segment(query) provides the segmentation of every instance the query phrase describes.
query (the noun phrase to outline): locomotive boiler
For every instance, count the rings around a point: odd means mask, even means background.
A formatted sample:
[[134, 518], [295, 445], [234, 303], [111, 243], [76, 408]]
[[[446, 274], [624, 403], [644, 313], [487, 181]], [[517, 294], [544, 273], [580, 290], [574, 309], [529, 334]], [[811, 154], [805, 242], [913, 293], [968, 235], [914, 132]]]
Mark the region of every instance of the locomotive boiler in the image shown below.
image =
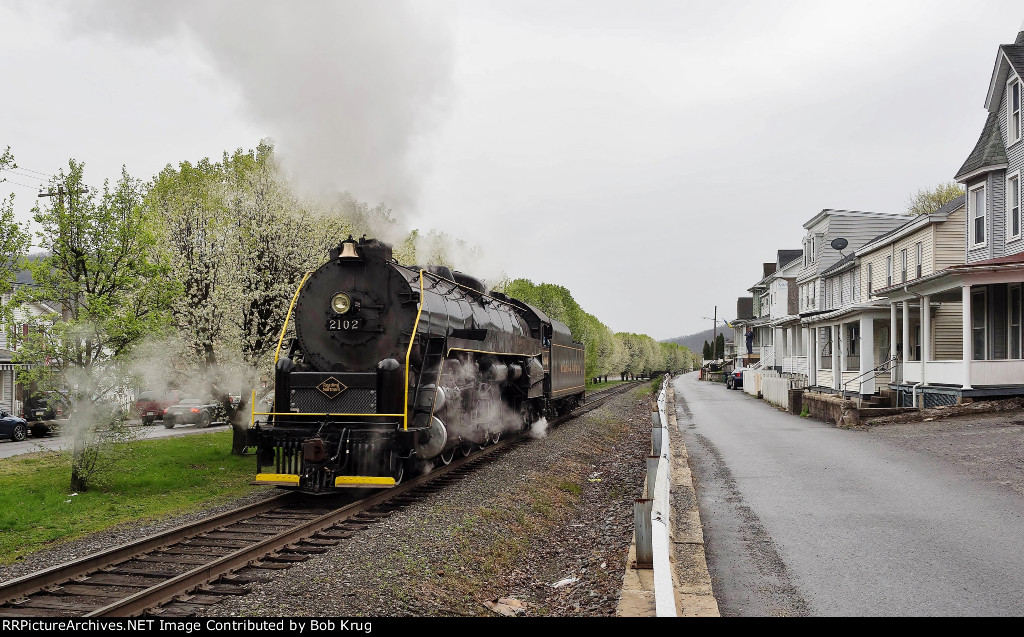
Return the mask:
[[[254, 427], [258, 466], [255, 482], [321, 493], [356, 487], [391, 487], [400, 482], [407, 465], [421, 462], [450, 463], [454, 456], [497, 441], [504, 433], [521, 431], [539, 419], [571, 411], [584, 397], [585, 351], [565, 325], [526, 303], [486, 289], [479, 280], [443, 266], [404, 266], [393, 260], [390, 246], [380, 241], [348, 238], [331, 251], [329, 261], [304, 277], [292, 301], [276, 357], [273, 406]], [[294, 321], [294, 338], [282, 349], [288, 320]]]

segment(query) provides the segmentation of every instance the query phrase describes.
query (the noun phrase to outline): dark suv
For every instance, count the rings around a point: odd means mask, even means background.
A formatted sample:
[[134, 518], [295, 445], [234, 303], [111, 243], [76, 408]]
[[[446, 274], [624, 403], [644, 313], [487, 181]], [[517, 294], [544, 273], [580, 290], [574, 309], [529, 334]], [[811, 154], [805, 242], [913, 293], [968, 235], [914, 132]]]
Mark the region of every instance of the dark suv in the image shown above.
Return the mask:
[[164, 412], [167, 408], [178, 403], [180, 399], [180, 393], [176, 390], [167, 390], [165, 391], [145, 391], [140, 394], [135, 404], [135, 413], [141, 420], [143, 425], [151, 425], [154, 421], [158, 419], [162, 420]]
[[58, 429], [60, 425], [67, 422], [70, 414], [70, 403], [66, 395], [58, 391], [46, 391], [29, 396], [25, 401], [23, 408], [23, 416], [29, 429], [34, 437], [40, 437]]

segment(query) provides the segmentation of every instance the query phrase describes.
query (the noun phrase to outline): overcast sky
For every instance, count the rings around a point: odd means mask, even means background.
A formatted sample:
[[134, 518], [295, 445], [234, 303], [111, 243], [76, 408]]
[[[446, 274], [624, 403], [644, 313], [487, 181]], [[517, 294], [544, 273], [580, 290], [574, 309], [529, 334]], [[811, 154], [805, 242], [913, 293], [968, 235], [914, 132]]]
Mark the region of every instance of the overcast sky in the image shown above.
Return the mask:
[[985, 116], [983, 104], [998, 44], [1013, 42], [1024, 18], [1021, 0], [953, 1], [582, 1], [258, 2], [251, 0], [140, 2], [130, 0], [0, 1], [0, 149], [9, 145], [22, 169], [0, 184], [0, 194], [14, 191], [24, 220], [42, 179], [74, 158], [85, 162], [88, 183], [117, 178], [122, 164], [136, 177], [149, 179], [168, 163], [212, 157], [271, 137], [305, 187], [318, 191], [347, 190], [370, 203], [387, 202], [407, 228], [438, 229], [482, 248], [488, 259], [478, 266], [485, 277], [497, 272], [567, 286], [581, 306], [614, 330], [644, 333], [661, 340], [710, 328], [716, 304], [719, 318], [734, 318], [736, 299], [760, 278], [761, 263], [774, 260], [777, 249], [800, 249], [804, 223], [825, 207], [903, 213], [910, 194], [951, 179], [977, 141]]

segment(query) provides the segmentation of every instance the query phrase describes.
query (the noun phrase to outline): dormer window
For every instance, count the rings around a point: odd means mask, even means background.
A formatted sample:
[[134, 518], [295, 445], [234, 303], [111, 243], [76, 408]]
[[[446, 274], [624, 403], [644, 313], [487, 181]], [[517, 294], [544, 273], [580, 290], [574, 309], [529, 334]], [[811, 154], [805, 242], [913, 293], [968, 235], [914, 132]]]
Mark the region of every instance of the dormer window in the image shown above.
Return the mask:
[[1008, 83], [1007, 98], [1007, 116], [1009, 145], [1021, 140], [1022, 129], [1021, 112], [1021, 81], [1017, 78], [1015, 78]]

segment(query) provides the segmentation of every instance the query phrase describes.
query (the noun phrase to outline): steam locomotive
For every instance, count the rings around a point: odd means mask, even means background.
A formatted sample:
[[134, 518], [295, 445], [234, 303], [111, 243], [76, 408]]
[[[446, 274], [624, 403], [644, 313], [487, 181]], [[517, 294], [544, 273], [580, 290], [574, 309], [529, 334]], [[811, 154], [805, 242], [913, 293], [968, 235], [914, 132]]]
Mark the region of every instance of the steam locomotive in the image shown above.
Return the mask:
[[[257, 457], [255, 482], [322, 494], [349, 488], [388, 488], [400, 483], [407, 466], [416, 463], [450, 463], [457, 453], [467, 455], [479, 447], [496, 442], [505, 433], [522, 431], [541, 418], [567, 413], [580, 404], [584, 396], [585, 361], [583, 344], [574, 340], [568, 328], [531, 305], [486, 289], [479, 280], [443, 266], [402, 266], [393, 259], [391, 247], [379, 241], [348, 237], [330, 252], [329, 261], [304, 277], [293, 299], [276, 357], [273, 406], [253, 428]], [[287, 321], [293, 319], [295, 336], [281, 354]]]

